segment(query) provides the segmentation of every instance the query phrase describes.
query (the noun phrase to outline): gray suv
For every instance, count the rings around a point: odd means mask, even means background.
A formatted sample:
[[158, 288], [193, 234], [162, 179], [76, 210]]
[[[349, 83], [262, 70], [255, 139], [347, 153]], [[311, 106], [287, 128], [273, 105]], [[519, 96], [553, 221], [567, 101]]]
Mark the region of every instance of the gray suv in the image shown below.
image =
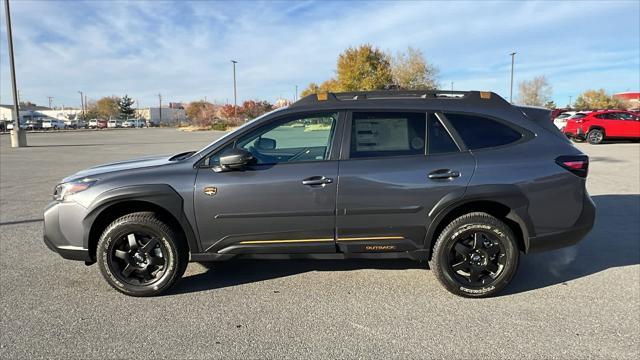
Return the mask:
[[595, 208], [585, 188], [589, 160], [555, 128], [546, 109], [514, 107], [493, 92], [393, 91], [389, 92], [326, 93], [310, 95], [287, 107], [267, 114], [222, 137], [200, 151], [112, 163], [83, 170], [67, 178], [55, 187], [54, 200], [44, 211], [44, 242], [63, 257], [97, 264], [108, 283], [118, 291], [135, 296], [154, 296], [170, 288], [182, 275], [189, 261], [203, 262], [245, 258], [377, 258], [409, 258], [428, 263], [437, 279], [452, 293], [468, 297], [490, 297], [505, 288], [516, 271], [520, 254], [572, 245], [585, 236], [594, 224]]

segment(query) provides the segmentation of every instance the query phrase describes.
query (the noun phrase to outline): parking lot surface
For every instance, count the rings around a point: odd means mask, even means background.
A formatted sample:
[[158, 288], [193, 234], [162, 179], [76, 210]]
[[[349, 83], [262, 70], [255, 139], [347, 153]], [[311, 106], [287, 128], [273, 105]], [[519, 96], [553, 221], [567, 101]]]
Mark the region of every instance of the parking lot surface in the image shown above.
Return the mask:
[[102, 278], [96, 266], [65, 260], [45, 247], [42, 241], [42, 212], [57, 181], [77, 170], [106, 162], [148, 155], [195, 150], [220, 136], [220, 132], [183, 133], [172, 129], [136, 129], [116, 131], [96, 131], [29, 135], [29, 148], [9, 149], [9, 136], [0, 135], [0, 358], [394, 358], [608, 358], [639, 358], [640, 346], [640, 144], [577, 145], [591, 157], [588, 188], [598, 208], [596, 224], [589, 236], [575, 247], [523, 257], [517, 274], [508, 290], [496, 298], [477, 300], [457, 298], [444, 290], [424, 264], [407, 261], [239, 261], [220, 264], [190, 264], [184, 277], [168, 295], [154, 298], [131, 298], [112, 290]]

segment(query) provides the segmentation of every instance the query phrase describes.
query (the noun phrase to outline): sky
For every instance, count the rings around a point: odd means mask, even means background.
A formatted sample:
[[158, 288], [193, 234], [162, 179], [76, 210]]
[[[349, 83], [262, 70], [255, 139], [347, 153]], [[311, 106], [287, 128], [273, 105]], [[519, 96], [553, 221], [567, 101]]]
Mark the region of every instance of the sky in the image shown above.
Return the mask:
[[[448, 2], [426, 1], [395, 2], [319, 1], [196, 1], [192, 2], [136, 1], [38, 1], [10, 0], [19, 98], [47, 106], [50, 95], [54, 106], [80, 106], [80, 90], [93, 100], [104, 96], [128, 94], [142, 106], [158, 106], [158, 94], [162, 94], [163, 102], [186, 102], [202, 99], [223, 103], [233, 101], [233, 76], [231, 60], [237, 60], [238, 103], [248, 99], [275, 100], [280, 97], [293, 99], [296, 84], [301, 92], [311, 81], [319, 83], [334, 76], [337, 57], [346, 48], [368, 43], [391, 53], [406, 50], [409, 46], [420, 50], [428, 61], [438, 68], [441, 88], [460, 90], [491, 90], [508, 99], [511, 63], [510, 52], [515, 52], [514, 99], [519, 82], [544, 74], [553, 89], [553, 100], [561, 106], [587, 89], [602, 88], [611, 93], [640, 90], [640, 1], [502, 1]], [[10, 80], [5, 13], [2, 5], [0, 33], [0, 103], [11, 103]]]

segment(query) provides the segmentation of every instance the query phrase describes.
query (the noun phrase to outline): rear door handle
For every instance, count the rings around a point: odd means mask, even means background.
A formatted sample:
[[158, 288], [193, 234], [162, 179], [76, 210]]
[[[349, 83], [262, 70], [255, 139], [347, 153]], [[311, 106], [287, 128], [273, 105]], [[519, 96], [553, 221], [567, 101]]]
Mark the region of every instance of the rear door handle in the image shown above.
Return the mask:
[[456, 178], [461, 176], [461, 173], [458, 171], [447, 169], [440, 169], [432, 172], [428, 174], [429, 179], [435, 179], [433, 180], [444, 179], [449, 179]]
[[314, 176], [307, 178], [303, 179], [302, 184], [304, 185], [313, 186], [324, 185], [329, 184], [333, 182], [333, 179], [322, 176]]

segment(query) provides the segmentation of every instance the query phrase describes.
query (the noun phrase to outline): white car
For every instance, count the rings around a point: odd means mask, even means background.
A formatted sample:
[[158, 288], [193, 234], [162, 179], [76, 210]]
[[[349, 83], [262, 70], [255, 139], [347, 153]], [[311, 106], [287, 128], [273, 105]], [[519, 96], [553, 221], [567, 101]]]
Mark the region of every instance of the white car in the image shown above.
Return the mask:
[[569, 118], [577, 113], [576, 111], [569, 111], [559, 114], [553, 121], [554, 125], [559, 129], [562, 131], [566, 125], [567, 121]]
[[140, 119], [129, 119], [131, 120], [127, 120], [122, 123], [122, 127], [127, 128], [141, 128], [145, 126], [145, 121]]
[[46, 130], [58, 130], [65, 129], [66, 125], [63, 120], [53, 119], [46, 119], [42, 121], [42, 128]]
[[123, 127], [123, 124], [121, 120], [117, 120], [113, 119], [111, 120], [109, 120], [107, 126], [109, 128], [118, 128]]

